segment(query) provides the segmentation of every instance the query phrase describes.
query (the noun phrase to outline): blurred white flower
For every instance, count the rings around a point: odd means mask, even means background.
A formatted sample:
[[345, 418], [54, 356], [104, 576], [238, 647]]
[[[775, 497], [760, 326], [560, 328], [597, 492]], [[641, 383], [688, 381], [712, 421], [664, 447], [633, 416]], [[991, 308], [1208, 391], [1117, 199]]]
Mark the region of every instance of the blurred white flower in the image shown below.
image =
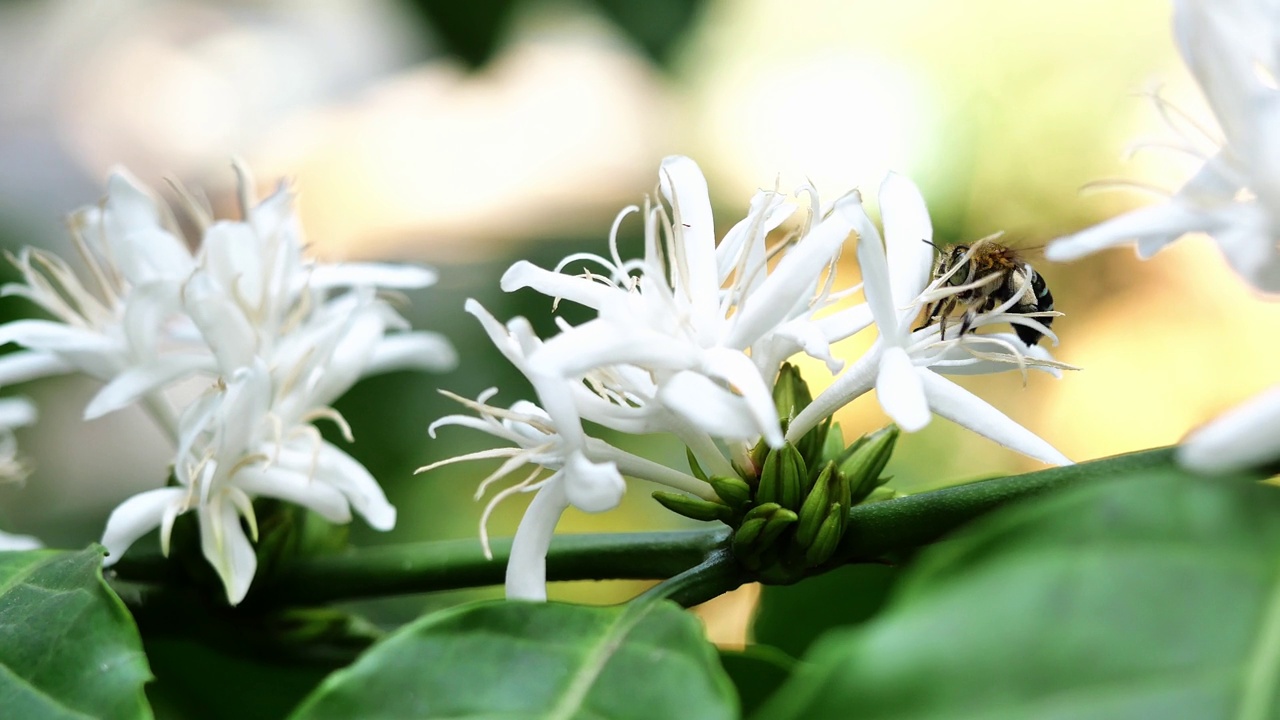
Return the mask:
[[1188, 232], [1205, 232], [1214, 238], [1231, 266], [1247, 281], [1260, 290], [1280, 293], [1280, 91], [1277, 87], [1280, 59], [1277, 55], [1280, 17], [1270, 3], [1254, 0], [1177, 0], [1174, 4], [1175, 35], [1179, 49], [1212, 108], [1224, 137], [1220, 138], [1194, 124], [1158, 96], [1154, 100], [1165, 119], [1184, 136], [1174, 149], [1203, 159], [1203, 166], [1165, 203], [1141, 208], [1049, 244], [1045, 254], [1050, 260], [1068, 261], [1134, 239], [1140, 257], [1146, 258]]
[[1280, 459], [1280, 387], [1273, 387], [1190, 433], [1177, 450], [1177, 458], [1180, 464], [1194, 471], [1211, 474], [1226, 473], [1258, 466]]
[[[13, 432], [15, 428], [32, 424], [36, 418], [36, 408], [30, 401], [24, 398], [11, 397], [0, 399], [0, 482], [19, 481], [26, 476], [27, 468], [19, 459], [16, 439]], [[38, 539], [30, 536], [8, 534], [0, 530], [0, 551], [21, 551], [41, 548], [42, 544]]]
[[[794, 442], [841, 407], [874, 388], [883, 410], [904, 430], [911, 433], [927, 426], [934, 412], [1019, 452], [1051, 464], [1070, 464], [1069, 460], [1053, 447], [976, 396], [938, 374], [953, 372], [968, 374], [1029, 367], [1053, 369], [1060, 366], [1041, 347], [1025, 345], [1012, 334], [997, 335], [960, 333], [956, 327], [944, 338], [936, 323], [913, 331], [910, 326], [925, 306], [943, 297], [969, 289], [967, 285], [950, 286], [947, 275], [930, 281], [933, 265], [932, 224], [924, 201], [915, 185], [905, 177], [890, 173], [881, 185], [879, 203], [885, 229], [885, 241], [860, 206], [856, 207], [859, 263], [862, 270], [866, 301], [881, 336], [872, 347], [791, 422], [786, 438]], [[1014, 322], [1026, 324], [1053, 338], [1048, 328], [1029, 317], [1008, 312], [1021, 298], [1015, 297], [989, 311], [977, 315], [970, 324], [971, 328]], [[977, 349], [985, 346], [996, 351]]]
[[[77, 369], [107, 382], [84, 412], [91, 419], [140, 401], [175, 440], [174, 486], [151, 490], [123, 502], [110, 517], [103, 538], [113, 564], [141, 535], [159, 526], [164, 550], [177, 516], [196, 509], [204, 555], [216, 569], [233, 604], [244, 598], [257, 566], [251, 542], [257, 533], [252, 499], [269, 496], [306, 506], [333, 522], [349, 522], [353, 509], [377, 529], [388, 530], [396, 516], [372, 475], [351, 456], [321, 438], [314, 421], [331, 419], [351, 442], [350, 428], [330, 405], [364, 376], [397, 369], [445, 370], [457, 362], [452, 346], [438, 333], [408, 332], [408, 323], [378, 293], [378, 288], [407, 289], [432, 285], [436, 274], [424, 268], [366, 263], [326, 265], [307, 260], [289, 189], [283, 186], [261, 203], [251, 202], [252, 180], [238, 167], [242, 221], [214, 220], [209, 210], [184, 192], [185, 211], [201, 235], [196, 253], [189, 252], [167, 210], [121, 172], [112, 176], [104, 206], [79, 212], [72, 222], [90, 269], [93, 293], [56, 257], [29, 249], [16, 259], [26, 282], [7, 286], [6, 292], [31, 298], [55, 316], [53, 320], [24, 320], [0, 326], [0, 339], [25, 345], [29, 350], [0, 359], [0, 379], [15, 380]], [[212, 389], [178, 413], [170, 408], [164, 391], [191, 376], [208, 380]]]

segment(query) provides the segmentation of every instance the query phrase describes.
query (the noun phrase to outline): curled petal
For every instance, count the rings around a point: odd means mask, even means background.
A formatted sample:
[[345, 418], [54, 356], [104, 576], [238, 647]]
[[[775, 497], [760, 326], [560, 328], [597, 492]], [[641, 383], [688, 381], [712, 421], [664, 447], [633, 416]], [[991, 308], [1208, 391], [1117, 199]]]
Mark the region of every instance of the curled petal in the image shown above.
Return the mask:
[[614, 286], [601, 283], [589, 278], [568, 275], [543, 269], [527, 261], [521, 260], [512, 265], [503, 275], [500, 282], [501, 287], [504, 291], [509, 292], [528, 287], [550, 297], [568, 300], [599, 311], [612, 303], [618, 302], [625, 293]]
[[119, 505], [108, 518], [101, 542], [109, 551], [103, 565], [113, 565], [135, 541], [151, 530], [161, 525], [164, 517], [172, 507], [184, 505], [188, 490], [184, 488], [160, 488], [135, 495]]
[[563, 471], [563, 482], [567, 500], [575, 507], [585, 512], [596, 513], [612, 509], [619, 504], [625, 491], [625, 483], [614, 462], [593, 463], [580, 452], [575, 452], [570, 454], [565, 463]]

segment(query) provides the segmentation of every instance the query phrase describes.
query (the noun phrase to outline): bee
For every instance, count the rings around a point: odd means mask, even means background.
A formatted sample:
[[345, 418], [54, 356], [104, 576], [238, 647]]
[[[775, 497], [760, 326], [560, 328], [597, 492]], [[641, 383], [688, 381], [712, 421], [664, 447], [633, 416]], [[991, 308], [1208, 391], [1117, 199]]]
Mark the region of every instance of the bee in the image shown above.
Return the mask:
[[[967, 333], [976, 317], [1018, 297], [1007, 312], [1019, 314], [1044, 313], [1054, 311], [1054, 298], [1043, 278], [1017, 251], [994, 241], [998, 235], [980, 240], [972, 245], [955, 245], [948, 248], [935, 247], [939, 255], [932, 274], [935, 280], [955, 271], [946, 280], [947, 285], [955, 287], [986, 281], [978, 285], [941, 298], [928, 308], [922, 328], [938, 322], [944, 335], [948, 318], [962, 311], [961, 334]], [[1034, 347], [1044, 335], [1039, 330], [1015, 323], [1012, 327], [1025, 345]], [[1036, 317], [1038, 322], [1047, 327], [1052, 323], [1053, 316]], [[955, 269], [962, 263], [966, 263], [967, 267]]]

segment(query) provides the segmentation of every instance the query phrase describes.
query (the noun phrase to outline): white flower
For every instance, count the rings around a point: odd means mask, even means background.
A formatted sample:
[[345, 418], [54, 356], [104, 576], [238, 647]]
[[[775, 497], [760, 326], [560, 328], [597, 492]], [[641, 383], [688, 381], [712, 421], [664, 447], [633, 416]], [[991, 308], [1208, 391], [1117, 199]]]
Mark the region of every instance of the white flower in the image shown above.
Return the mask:
[[[1050, 464], [1070, 464], [1069, 460], [1050, 445], [985, 402], [938, 373], [990, 372], [1018, 367], [1060, 367], [1039, 347], [1028, 347], [1013, 335], [960, 335], [954, 325], [950, 337], [943, 337], [935, 324], [913, 331], [910, 325], [927, 304], [973, 285], [950, 286], [945, 276], [929, 283], [933, 264], [932, 225], [923, 199], [910, 179], [891, 173], [881, 185], [879, 202], [885, 228], [885, 242], [860, 206], [857, 210], [858, 256], [863, 275], [865, 298], [880, 334], [874, 346], [796, 417], [788, 429], [787, 438], [793, 442], [844, 405], [873, 388], [884, 410], [904, 431], [915, 432], [928, 424], [934, 412], [1012, 449]], [[1014, 322], [1028, 325], [1052, 338], [1052, 332], [1032, 318], [1006, 312], [1018, 301], [1016, 297], [975, 318], [971, 327]]]
[[[631, 366], [647, 372], [654, 388], [653, 399], [696, 429], [721, 436], [734, 417], [751, 420], [750, 436], [763, 436], [771, 446], [780, 446], [783, 437], [770, 392], [780, 364], [799, 350], [826, 361], [834, 372], [842, 365], [830, 355], [829, 343], [848, 336], [870, 323], [865, 313], [843, 314], [818, 322], [813, 315], [830, 304], [835, 260], [853, 225], [845, 198], [828, 213], [808, 223], [781, 250], [766, 248], [766, 236], [796, 211], [779, 192], [759, 192], [752, 201], [750, 211], [717, 245], [706, 183], [697, 165], [689, 158], [677, 156], [663, 160], [659, 186], [672, 211], [669, 218], [662, 206], [645, 211], [645, 258], [623, 262], [615, 246], [618, 224], [634, 207], [623, 211], [610, 234], [611, 258], [585, 254], [567, 257], [553, 273], [522, 261], [512, 266], [502, 278], [503, 290], [531, 287], [547, 295], [580, 303], [597, 311], [597, 319], [576, 327], [566, 328], [529, 361], [548, 374], [577, 379], [600, 367]], [[557, 270], [579, 259], [602, 265], [608, 275], [566, 276]], [[771, 271], [767, 263], [778, 252], [783, 254]], [[812, 212], [821, 211], [813, 193]]]
[[1141, 208], [1049, 244], [1045, 254], [1049, 259], [1067, 261], [1134, 239], [1140, 257], [1146, 258], [1188, 232], [1205, 232], [1214, 237], [1231, 266], [1252, 285], [1267, 292], [1280, 292], [1280, 122], [1280, 92], [1276, 85], [1280, 64], [1277, 54], [1280, 17], [1268, 4], [1254, 0], [1180, 0], [1175, 3], [1175, 35], [1182, 57], [1198, 82], [1218, 120], [1226, 140], [1219, 139], [1184, 119], [1161, 98], [1156, 98], [1157, 107], [1173, 127], [1190, 126], [1174, 149], [1200, 157], [1205, 163], [1167, 203]]
[[[15, 428], [29, 425], [36, 420], [36, 408], [32, 403], [24, 398], [11, 397], [0, 399], [0, 482], [18, 481], [25, 477], [27, 470], [25, 465], [17, 457], [18, 448], [14, 432]], [[44, 546], [36, 537], [10, 534], [0, 531], [0, 552], [34, 550]]]
[[1280, 459], [1280, 385], [1270, 389], [1190, 433], [1177, 450], [1177, 459], [1185, 468], [1204, 473], [1226, 473], [1262, 465]]
[[[335, 422], [350, 443], [351, 431], [331, 404], [363, 377], [396, 369], [448, 370], [457, 360], [451, 345], [439, 334], [414, 331], [377, 291], [419, 288], [435, 283], [435, 273], [425, 268], [367, 263], [325, 265], [306, 259], [291, 192], [284, 185], [260, 204], [250, 201], [251, 179], [238, 166], [242, 221], [217, 220], [188, 194], [186, 211], [201, 239], [194, 255], [173, 228], [169, 211], [123, 173], [113, 174], [103, 206], [82, 211], [72, 219], [77, 241], [88, 263], [93, 293], [57, 257], [29, 249], [16, 259], [26, 282], [6, 287], [6, 293], [29, 297], [56, 319], [18, 321], [0, 327], [0, 340], [19, 342], [30, 350], [0, 358], [0, 379], [10, 381], [77, 369], [107, 382], [86, 408], [86, 417], [96, 417], [140, 401], [175, 440], [174, 486], [152, 490], [123, 502], [110, 517], [103, 538], [113, 564], [139, 536], [159, 526], [165, 552], [173, 522], [184, 512], [196, 510], [204, 555], [219, 574], [232, 604], [244, 598], [256, 569], [254, 498], [271, 497], [303, 505], [335, 523], [350, 522], [353, 510], [378, 530], [391, 529], [396, 513], [367, 469], [338, 447], [323, 440], [313, 423], [325, 419]], [[175, 383], [194, 376], [208, 380], [213, 389], [178, 413], [168, 407], [165, 391]]]
[[433, 439], [440, 426], [455, 425], [476, 429], [511, 443], [511, 447], [503, 447], [451, 458], [420, 468], [419, 473], [464, 460], [505, 458], [501, 465], [481, 482], [476, 494], [477, 500], [495, 483], [524, 466], [533, 465], [533, 472], [494, 495], [481, 516], [481, 538], [487, 556], [491, 557], [486, 526], [490, 513], [503, 500], [516, 493], [536, 492], [535, 498], [523, 516], [514, 539], [506, 575], [506, 596], [511, 599], [546, 600], [545, 558], [554, 529], [563, 511], [572, 505], [586, 512], [602, 512], [616, 507], [625, 488], [622, 475], [653, 481], [712, 500], [715, 496], [710, 486], [694, 477], [627, 452], [596, 438], [587, 438], [584, 446], [576, 447], [561, 436], [550, 415], [534, 404], [521, 400], [505, 410], [486, 404], [498, 390], [489, 388], [475, 402], [445, 393], [478, 413], [478, 417], [454, 414], [435, 421], [429, 429]]

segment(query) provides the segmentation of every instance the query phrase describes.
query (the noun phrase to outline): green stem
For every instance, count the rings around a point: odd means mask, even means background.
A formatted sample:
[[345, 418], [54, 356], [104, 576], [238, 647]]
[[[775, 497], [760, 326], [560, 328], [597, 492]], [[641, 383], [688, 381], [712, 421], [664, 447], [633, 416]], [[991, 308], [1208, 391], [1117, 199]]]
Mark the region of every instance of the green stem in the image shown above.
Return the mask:
[[[503, 584], [511, 540], [494, 541], [492, 561], [485, 558], [478, 540], [437, 541], [356, 549], [337, 555], [301, 559], [277, 576], [253, 598], [255, 602], [306, 604]], [[548, 581], [602, 579], [667, 579], [703, 562], [728, 541], [729, 528], [721, 526], [707, 530], [649, 533], [589, 534], [556, 536], [547, 555], [547, 577]]]
[[1063, 487], [1083, 484], [1172, 466], [1172, 448], [1161, 448], [1085, 463], [1014, 476], [975, 482], [871, 504], [855, 506], [850, 512], [848, 530], [831, 562], [831, 566], [861, 562], [876, 562], [932, 543], [966, 523], [1014, 501], [1039, 495]]
[[[511, 540], [495, 541], [493, 560], [485, 559], [478, 540], [453, 540], [356, 548], [341, 554], [300, 559], [271, 577], [261, 577], [246, 603], [276, 606], [310, 604], [503, 584]], [[962, 525], [1011, 502], [1063, 487], [1172, 466], [1172, 451], [1166, 448], [1121, 456], [1100, 461], [968, 484], [856, 507], [850, 511], [849, 528], [828, 568], [847, 563], [882, 562], [933, 542]], [[728, 548], [729, 528], [718, 526], [706, 530], [652, 533], [562, 535], [553, 540], [547, 559], [547, 580], [670, 579], [649, 591], [654, 596], [666, 597], [686, 605], [704, 601], [753, 579], [736, 564]], [[156, 556], [124, 557], [115, 570], [123, 580], [165, 584], [174, 577], [173, 565]]]

